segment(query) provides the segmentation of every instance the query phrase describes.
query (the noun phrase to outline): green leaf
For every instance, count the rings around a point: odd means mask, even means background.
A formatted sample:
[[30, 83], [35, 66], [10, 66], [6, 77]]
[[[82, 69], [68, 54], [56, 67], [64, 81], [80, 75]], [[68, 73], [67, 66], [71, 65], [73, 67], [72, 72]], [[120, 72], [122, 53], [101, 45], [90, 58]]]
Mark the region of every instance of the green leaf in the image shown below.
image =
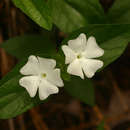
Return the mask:
[[106, 23], [106, 19], [104, 13], [104, 12], [99, 2], [99, 0], [82, 0], [82, 3], [81, 0], [49, 0], [48, 4], [52, 10], [52, 15], [53, 21], [57, 27], [59, 27], [62, 31], [67, 33], [70, 32], [74, 31], [78, 29], [87, 25], [88, 24], [102, 23]]
[[82, 79], [78, 77], [74, 77], [74, 75], [71, 80], [71, 82], [65, 82], [65, 89], [70, 95], [75, 97], [79, 99], [81, 99], [79, 100], [89, 105], [93, 106], [95, 103], [94, 87], [93, 86], [92, 81], [88, 80], [89, 79], [82, 80]]
[[51, 13], [50, 9], [45, 1], [46, 0], [13, 0], [13, 1], [16, 6], [17, 7], [19, 8], [34, 21], [39, 25], [44, 28], [48, 30], [51, 30], [52, 26], [52, 22]]
[[27, 61], [27, 58], [26, 58], [17, 65], [16, 66], [13, 70], [6, 75], [1, 81], [0, 79], [0, 119], [5, 119], [14, 117], [26, 111], [34, 106], [44, 102], [47, 100], [41, 101], [39, 99], [38, 93], [34, 98], [31, 98], [25, 89], [19, 85], [19, 80], [22, 76], [19, 72], [20, 68], [25, 64], [25, 61]]
[[110, 9], [108, 13], [108, 16], [111, 23], [126, 23], [124, 24], [128, 23], [129, 25], [130, 21], [130, 8], [129, 4], [130, 6], [130, 1], [128, 0], [123, 0], [125, 1], [121, 0], [115, 0], [114, 4], [113, 5]]
[[19, 86], [18, 81], [19, 83], [19, 79], [21, 76], [19, 75], [12, 78], [6, 82], [1, 86], [0, 87], [0, 118], [3, 119], [14, 117], [17, 115], [18, 115], [24, 112], [35, 105], [40, 103], [40, 101], [37, 96], [37, 98], [30, 98], [28, 94], [25, 89]]
[[1, 81], [0, 79], [0, 89], [2, 85], [12, 78], [13, 78], [21, 73], [19, 73], [20, 67], [21, 69], [23, 65], [27, 62], [27, 57], [26, 59], [22, 59], [22, 61], [15, 66], [8, 74], [5, 74], [7, 75], [3, 77]]
[[12, 38], [8, 40], [4, 43], [3, 43], [1, 47], [2, 47], [10, 54], [14, 56], [19, 59], [26, 57], [30, 56], [28, 55], [43, 53], [52, 53], [56, 52], [56, 48], [54, 44], [53, 43], [52, 44], [50, 40], [45, 37], [38, 35], [22, 35], [24, 36], [20, 36]]
[[6, 119], [10, 118], [15, 117], [20, 114], [27, 111], [29, 109], [39, 104], [40, 104], [41, 100], [40, 102], [38, 97], [33, 99], [34, 98], [30, 98], [26, 91], [21, 91], [23, 92], [15, 92], [11, 93], [6, 96], [1, 97], [0, 102], [1, 106], [0, 104], [0, 119]]
[[106, 51], [105, 52], [104, 54], [100, 59], [104, 61], [104, 67], [105, 67], [111, 63], [119, 57], [121, 56], [121, 55], [124, 51], [127, 46], [127, 45], [130, 40], [130, 24], [122, 25], [124, 24], [118, 25], [103, 24], [101, 25], [89, 25], [84, 28], [82, 28], [78, 30], [71, 34], [68, 38], [63, 41], [63, 44], [66, 44], [68, 40], [76, 38], [80, 33], [85, 33], [87, 37], [92, 36], [94, 36], [96, 38], [97, 42], [100, 46], [102, 48]]
[[26, 111], [30, 108], [40, 103], [42, 103], [41, 102], [38, 97], [38, 96], [34, 98], [30, 98], [30, 97], [25, 89], [19, 86], [19, 80], [21, 77], [20, 73], [19, 75], [19, 70], [21, 67], [25, 62], [25, 60], [19, 64], [10, 72], [0, 81], [0, 118], [3, 119], [11, 118], [16, 116]]
[[[34, 106], [44, 102], [47, 100], [41, 101], [39, 100], [39, 96], [37, 95], [36, 97], [32, 98], [31, 98], [25, 89], [19, 85], [19, 80], [22, 76], [19, 72], [20, 68], [27, 62], [27, 57], [20, 62], [20, 63], [16, 65], [16, 67], [10, 72], [1, 80], [0, 81], [0, 118], [3, 119], [11, 118], [16, 116], [26, 111]], [[53, 55], [53, 56], [49, 53], [46, 54], [40, 54], [37, 56], [41, 56], [46, 58], [50, 57], [51, 58], [53, 57], [58, 60], [57, 61], [58, 67], [62, 65], [62, 62], [59, 57], [58, 59], [55, 52]], [[67, 75], [63, 76], [63, 78], [65, 77], [64, 81], [65, 79], [66, 81], [66, 77], [69, 75]], [[63, 75], [64, 75], [65, 72], [63, 70]], [[63, 67], [64, 67], [63, 65], [62, 69], [65, 70]]]

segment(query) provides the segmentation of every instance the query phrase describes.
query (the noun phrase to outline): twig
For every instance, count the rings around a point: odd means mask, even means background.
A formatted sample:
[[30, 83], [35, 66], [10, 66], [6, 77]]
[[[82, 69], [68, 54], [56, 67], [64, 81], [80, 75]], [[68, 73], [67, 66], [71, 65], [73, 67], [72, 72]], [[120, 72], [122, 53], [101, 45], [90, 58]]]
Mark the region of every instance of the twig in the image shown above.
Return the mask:
[[6, 17], [9, 19], [7, 23], [8, 31], [8, 36], [11, 37], [12, 37], [12, 31], [11, 27], [10, 14], [10, 0], [5, 0], [5, 5]]
[[48, 130], [48, 127], [47, 126], [42, 119], [41, 115], [39, 114], [37, 110], [33, 108], [33, 109], [30, 110], [30, 114], [32, 118], [33, 123], [34, 123], [37, 130]]
[[[103, 122], [104, 116], [100, 110], [98, 106], [94, 106], [96, 107], [93, 107], [93, 111], [94, 111], [98, 119], [99, 120], [95, 123], [97, 124], [101, 123], [102, 120]], [[110, 128], [107, 124], [107, 122], [105, 122], [104, 126], [105, 130], [110, 130]]]
[[16, 25], [17, 27], [16, 22], [16, 12], [15, 8], [11, 8], [11, 19], [12, 25], [13, 35], [16, 36], [18, 31], [17, 32], [17, 28]]
[[8, 121], [9, 127], [10, 130], [15, 130], [14, 122], [13, 119], [9, 119]]
[[102, 121], [104, 117], [100, 110], [98, 106], [94, 106], [96, 107], [93, 107], [93, 111], [94, 111], [99, 121]]
[[21, 115], [17, 117], [19, 125], [20, 125], [20, 130], [26, 130], [24, 119], [24, 117], [25, 116]]
[[124, 119], [128, 117], [128, 114], [130, 114], [130, 109], [128, 110], [124, 113], [114, 116], [107, 118], [106, 121], [108, 123], [110, 123], [114, 121], [118, 121], [122, 119]]
[[[8, 63], [7, 56], [5, 52], [1, 47], [0, 49], [1, 63], [1, 73], [3, 77], [8, 71]], [[0, 31], [0, 45], [3, 41], [3, 38], [1, 30]]]
[[116, 93], [120, 100], [120, 104], [121, 103], [124, 110], [125, 111], [129, 110], [128, 109], [128, 107], [127, 103], [126, 103], [123, 95], [119, 88], [117, 83], [116, 80], [115, 81], [113, 74], [112, 76], [112, 72], [109, 71], [108, 74], [109, 77], [113, 87]]

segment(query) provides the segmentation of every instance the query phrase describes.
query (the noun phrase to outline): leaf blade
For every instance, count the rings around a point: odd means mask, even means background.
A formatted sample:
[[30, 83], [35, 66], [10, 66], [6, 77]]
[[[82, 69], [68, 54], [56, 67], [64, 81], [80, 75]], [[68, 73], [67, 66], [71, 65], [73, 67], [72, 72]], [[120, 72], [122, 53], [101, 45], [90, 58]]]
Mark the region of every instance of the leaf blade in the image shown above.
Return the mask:
[[79, 99], [81, 99], [79, 100], [91, 106], [94, 106], [95, 104], [95, 100], [94, 89], [92, 81], [87, 79], [83, 80], [78, 77], [72, 77], [71, 82], [65, 82], [65, 89], [70, 95]]
[[52, 22], [50, 9], [49, 8], [47, 4], [44, 0], [37, 0], [39, 1], [35, 0], [13, 0], [13, 1], [16, 6], [17, 7], [19, 8], [34, 21], [40, 26], [48, 30], [51, 30], [52, 26]]
[[29, 55], [41, 53], [52, 53], [56, 51], [56, 46], [54, 44], [53, 45], [49, 39], [40, 35], [25, 35], [21, 36], [18, 36], [10, 39], [4, 42], [1, 46], [2, 47], [10, 54], [14, 56], [19, 59], [26, 57], [30, 56]]
[[130, 22], [130, 10], [129, 6], [130, 2], [129, 0], [121, 1], [123, 0], [116, 0], [110, 9], [109, 8], [108, 16], [110, 23], [113, 23], [122, 24], [120, 23], [125, 24], [129, 24]]
[[104, 13], [104, 12], [98, 0], [92, 0], [94, 1], [88, 0], [82, 0], [82, 2], [79, 0], [49, 0], [48, 4], [52, 10], [52, 18], [55, 25], [62, 31], [66, 33], [69, 33], [87, 25], [88, 24], [102, 23], [106, 23], [106, 19]]

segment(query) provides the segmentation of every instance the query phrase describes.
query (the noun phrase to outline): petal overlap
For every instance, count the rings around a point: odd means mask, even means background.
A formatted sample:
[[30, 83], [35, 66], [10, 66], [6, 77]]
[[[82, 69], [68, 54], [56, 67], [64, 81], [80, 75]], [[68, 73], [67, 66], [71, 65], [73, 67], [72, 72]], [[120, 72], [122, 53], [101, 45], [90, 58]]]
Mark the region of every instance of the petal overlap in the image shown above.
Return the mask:
[[103, 55], [104, 54], [104, 50], [98, 46], [98, 45], [95, 38], [93, 36], [89, 37], [89, 38], [87, 42], [87, 45], [85, 51], [85, 57], [88, 58], [97, 58]]
[[22, 78], [21, 78], [19, 82], [22, 87], [26, 88], [27, 92], [29, 93], [30, 97], [34, 97], [36, 95], [37, 89], [40, 83], [40, 81], [39, 77], [35, 76], [26, 76]]
[[32, 56], [29, 57], [27, 63], [20, 69], [20, 73], [24, 75], [35, 75], [39, 74], [40, 71], [39, 66], [38, 60], [37, 57], [32, 55]]
[[73, 62], [68, 65], [67, 71], [69, 74], [76, 75], [80, 76], [83, 80], [84, 78], [84, 76], [82, 71], [82, 67], [79, 61], [80, 60], [74, 60]]
[[97, 58], [103, 55], [104, 54], [104, 50], [98, 46], [97, 42], [96, 41], [95, 37], [92, 36], [88, 38], [88, 40], [86, 39], [86, 35], [82, 33], [77, 37], [78, 38], [68, 41], [68, 47], [67, 45], [63, 45], [62, 48], [63, 51], [65, 56], [65, 64], [69, 64], [67, 70], [68, 73], [73, 75], [80, 76], [83, 80], [84, 78], [84, 73], [86, 77], [91, 78], [94, 76], [96, 71], [102, 67], [103, 67], [103, 61], [98, 60], [94, 59]]
[[76, 54], [75, 53], [72, 49], [65, 45], [64, 46], [63, 44], [62, 49], [66, 57], [65, 58], [65, 64], [69, 64], [70, 63], [76, 58]]
[[58, 93], [59, 91], [59, 90], [56, 86], [45, 80], [43, 80], [40, 82], [39, 89], [39, 96], [40, 100], [42, 100], [46, 99], [49, 95]]
[[79, 52], [85, 51], [84, 50], [86, 46], [86, 38], [85, 34], [81, 33], [83, 34], [78, 35], [80, 36], [78, 37], [77, 38], [73, 40], [69, 40], [68, 42], [68, 46], [73, 50], [78, 53]]

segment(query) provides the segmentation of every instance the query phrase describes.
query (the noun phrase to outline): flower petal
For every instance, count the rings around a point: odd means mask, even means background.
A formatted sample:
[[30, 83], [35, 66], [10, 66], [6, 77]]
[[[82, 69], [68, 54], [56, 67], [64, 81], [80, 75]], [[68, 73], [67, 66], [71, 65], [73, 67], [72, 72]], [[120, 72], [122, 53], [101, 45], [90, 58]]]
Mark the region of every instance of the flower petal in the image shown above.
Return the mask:
[[26, 89], [31, 97], [34, 97], [36, 95], [37, 89], [39, 85], [40, 80], [39, 80], [38, 76], [26, 76], [22, 78], [21, 78], [19, 82], [19, 83], [22, 87], [26, 88]]
[[92, 78], [97, 70], [102, 67], [103, 67], [103, 62], [99, 60], [91, 59], [82, 59], [81, 61], [81, 65], [85, 74], [88, 78]]
[[73, 40], [69, 40], [68, 42], [68, 46], [77, 53], [79, 53], [85, 50], [86, 44], [86, 35], [82, 33], [83, 34], [80, 34], [77, 38]]
[[65, 64], [71, 63], [76, 57], [76, 55], [74, 51], [72, 49], [65, 45], [64, 46], [63, 44], [62, 49], [65, 55]]
[[69, 65], [67, 69], [67, 72], [70, 74], [74, 75], [79, 76], [83, 79], [84, 79], [83, 71], [82, 70], [81, 65], [78, 59], [75, 60], [71, 63]]
[[90, 39], [88, 39], [86, 48], [85, 53], [85, 57], [88, 58], [96, 58], [102, 56], [104, 54], [104, 50], [98, 46], [97, 42], [96, 44], [96, 40], [92, 35], [91, 37], [88, 38]]
[[42, 100], [46, 99], [49, 95], [58, 93], [59, 91], [59, 89], [54, 85], [47, 81], [43, 79], [40, 84], [39, 87], [39, 96], [40, 100]]
[[51, 69], [51, 70], [54, 69], [55, 65], [56, 67], [56, 61], [54, 59], [50, 59], [38, 57], [38, 60], [40, 65], [40, 69], [42, 72], [46, 72]]
[[61, 79], [60, 74], [60, 69], [56, 69], [52, 71], [51, 71], [49, 75], [48, 73], [47, 79], [48, 81], [57, 86], [62, 87], [64, 86], [63, 80]]
[[20, 69], [20, 73], [24, 75], [35, 75], [39, 74], [39, 70], [40, 72], [39, 67], [38, 58], [37, 60], [36, 56], [32, 56], [34, 55], [30, 56], [28, 59], [28, 62]]

